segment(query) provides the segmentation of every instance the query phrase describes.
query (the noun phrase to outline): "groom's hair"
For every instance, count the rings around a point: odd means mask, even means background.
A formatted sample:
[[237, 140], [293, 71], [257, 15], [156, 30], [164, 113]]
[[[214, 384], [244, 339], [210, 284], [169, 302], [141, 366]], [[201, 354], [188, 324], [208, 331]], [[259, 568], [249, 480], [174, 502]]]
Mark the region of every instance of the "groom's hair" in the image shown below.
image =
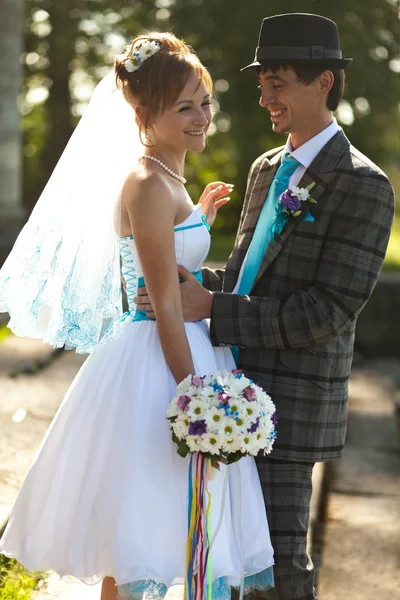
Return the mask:
[[275, 61], [270, 63], [266, 62], [261, 65], [263, 66], [258, 68], [258, 73], [259, 73], [265, 70], [270, 70], [274, 73], [281, 69], [285, 70], [292, 69], [296, 74], [298, 82], [309, 85], [326, 70], [331, 71], [334, 77], [334, 82], [327, 98], [327, 108], [332, 111], [337, 110], [340, 101], [343, 95], [345, 86], [345, 73], [343, 69], [336, 69], [327, 67], [301, 66], [288, 63], [278, 63]]

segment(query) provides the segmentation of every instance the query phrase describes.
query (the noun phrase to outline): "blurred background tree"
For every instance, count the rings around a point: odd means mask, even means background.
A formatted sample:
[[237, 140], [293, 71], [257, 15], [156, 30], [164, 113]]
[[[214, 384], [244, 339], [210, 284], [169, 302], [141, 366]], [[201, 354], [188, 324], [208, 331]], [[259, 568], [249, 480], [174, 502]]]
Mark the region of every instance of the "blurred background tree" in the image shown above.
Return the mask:
[[257, 155], [284, 142], [284, 138], [272, 133], [268, 114], [258, 106], [257, 83], [253, 73], [239, 70], [253, 59], [262, 18], [276, 13], [301, 11], [322, 14], [338, 22], [343, 53], [355, 59], [349, 70], [345, 95], [336, 116], [354, 145], [387, 172], [400, 193], [400, 25], [398, 0], [376, 0], [372, 3], [361, 0], [304, 0], [300, 6], [298, 0], [255, 0], [248, 2], [235, 0], [76, 0], [25, 0], [25, 51], [22, 57], [24, 68], [24, 84], [20, 99], [24, 141], [24, 206], [30, 212], [86, 105], [96, 82], [111, 69], [114, 57], [130, 39], [142, 32], [154, 30], [171, 30], [192, 45], [209, 69], [215, 82], [214, 119], [207, 151], [200, 155], [190, 154], [187, 165], [188, 188], [195, 202], [205, 184], [217, 178], [236, 184], [231, 203], [221, 214], [214, 227], [216, 247], [230, 246], [238, 220], [249, 167]]
[[21, 198], [21, 140], [19, 116], [16, 100], [20, 86], [20, 72], [19, 59], [22, 49], [22, 0], [0, 0], [0, 154], [0, 265], [10, 249], [20, 229], [23, 219], [23, 212]]

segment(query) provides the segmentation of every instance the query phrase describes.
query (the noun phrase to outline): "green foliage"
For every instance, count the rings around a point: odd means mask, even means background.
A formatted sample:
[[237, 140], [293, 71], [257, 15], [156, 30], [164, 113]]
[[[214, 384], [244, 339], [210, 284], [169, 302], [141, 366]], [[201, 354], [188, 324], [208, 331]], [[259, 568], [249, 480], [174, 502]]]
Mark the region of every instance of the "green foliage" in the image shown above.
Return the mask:
[[34, 589], [39, 581], [43, 576], [42, 572], [35, 573], [27, 571], [16, 561], [13, 559], [8, 558], [3, 555], [0, 555], [0, 600], [29, 600]]
[[[192, 45], [209, 69], [215, 82], [215, 134], [210, 136], [208, 147], [201, 155], [192, 154], [188, 157], [186, 174], [190, 182], [188, 189], [195, 202], [205, 185], [212, 180], [222, 180], [236, 184], [231, 203], [222, 210], [213, 228], [216, 234], [233, 235], [238, 223], [249, 168], [253, 160], [264, 151], [284, 143], [285, 138], [272, 133], [268, 113], [258, 106], [257, 82], [253, 73], [239, 70], [253, 59], [262, 17], [301, 10], [326, 15], [338, 23], [344, 55], [354, 57], [354, 64], [348, 69], [345, 98], [338, 117], [352, 143], [392, 176], [396, 189], [400, 192], [400, 172], [398, 159], [400, 155], [400, 113], [399, 108], [400, 86], [400, 26], [398, 0], [376, 0], [372, 3], [356, 0], [349, 4], [347, 0], [306, 0], [300, 8], [297, 0], [253, 0], [250, 4], [235, 0], [85, 0], [25, 0], [25, 71], [23, 100], [25, 148], [25, 206], [32, 207], [69, 135], [68, 123], [54, 122], [58, 115], [72, 113], [72, 121], [77, 122], [94, 85], [111, 67], [115, 54], [121, 51], [125, 43], [141, 32], [152, 30], [171, 30]], [[29, 91], [39, 86], [49, 90], [49, 98], [40, 104], [29, 104]], [[70, 96], [64, 97], [60, 94], [65, 76], [69, 72]]]
[[11, 334], [11, 330], [5, 325], [1, 325], [0, 328], [0, 343]]
[[385, 261], [384, 266], [385, 270], [392, 270], [400, 271], [400, 219], [396, 218], [394, 223], [391, 236], [388, 247]]

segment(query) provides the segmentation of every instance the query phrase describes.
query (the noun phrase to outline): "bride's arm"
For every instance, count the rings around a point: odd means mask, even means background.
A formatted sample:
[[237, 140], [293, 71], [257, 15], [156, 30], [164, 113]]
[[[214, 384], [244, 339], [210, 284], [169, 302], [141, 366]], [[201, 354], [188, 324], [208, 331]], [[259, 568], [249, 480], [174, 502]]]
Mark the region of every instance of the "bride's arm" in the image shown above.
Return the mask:
[[122, 198], [123, 205], [127, 207], [131, 227], [142, 268], [147, 289], [156, 318], [159, 335], [164, 355], [177, 384], [190, 374], [194, 374], [194, 368], [190, 349], [185, 330], [183, 317], [174, 243], [174, 223], [176, 212], [176, 206], [172, 198], [170, 189], [160, 176], [154, 174], [141, 181], [131, 175], [124, 187]]

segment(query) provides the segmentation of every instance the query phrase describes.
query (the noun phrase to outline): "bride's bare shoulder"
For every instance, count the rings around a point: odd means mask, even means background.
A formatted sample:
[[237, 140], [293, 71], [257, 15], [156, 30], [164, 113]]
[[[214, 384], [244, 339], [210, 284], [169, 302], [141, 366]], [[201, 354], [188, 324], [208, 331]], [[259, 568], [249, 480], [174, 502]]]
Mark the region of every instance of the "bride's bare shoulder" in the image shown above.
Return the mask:
[[142, 214], [151, 213], [153, 215], [160, 210], [167, 211], [172, 211], [176, 210], [176, 203], [173, 196], [171, 188], [165, 176], [156, 172], [151, 172], [143, 168], [138, 167], [129, 174], [124, 183], [122, 194], [122, 206], [129, 212], [137, 212], [139, 209]]

